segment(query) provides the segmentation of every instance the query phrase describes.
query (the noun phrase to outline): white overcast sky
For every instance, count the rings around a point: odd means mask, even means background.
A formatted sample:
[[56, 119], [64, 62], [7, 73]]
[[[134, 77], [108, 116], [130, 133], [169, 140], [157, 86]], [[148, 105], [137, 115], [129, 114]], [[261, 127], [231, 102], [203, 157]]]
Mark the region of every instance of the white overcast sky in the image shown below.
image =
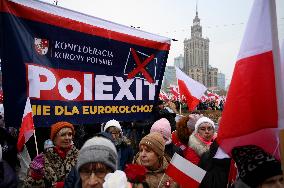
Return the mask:
[[[177, 39], [179, 41], [172, 42], [167, 65], [173, 65], [174, 58], [183, 53], [183, 42], [185, 38], [190, 38], [190, 29], [195, 13], [197, 0], [58, 0], [58, 5], [66, 8], [87, 14], [107, 20], [128, 26], [133, 26], [138, 27], [142, 30], [171, 38]], [[248, 19], [253, 2], [253, 0], [198, 0], [198, 12], [203, 30], [203, 37], [208, 37], [210, 41], [209, 64], [217, 68], [226, 75], [226, 85], [231, 79], [236, 59], [244, 31], [246, 23]], [[278, 31], [280, 41], [284, 40], [284, 0], [276, 0], [278, 24]], [[42, 0], [42, 1], [54, 4], [54, 0]]]

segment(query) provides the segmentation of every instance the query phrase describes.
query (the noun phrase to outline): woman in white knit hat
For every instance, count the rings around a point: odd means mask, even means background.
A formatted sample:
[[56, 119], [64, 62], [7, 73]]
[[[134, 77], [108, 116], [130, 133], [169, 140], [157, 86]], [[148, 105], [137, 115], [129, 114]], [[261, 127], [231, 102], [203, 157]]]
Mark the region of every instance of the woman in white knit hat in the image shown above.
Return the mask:
[[131, 163], [133, 159], [133, 154], [134, 156], [133, 150], [131, 145], [131, 141], [126, 137], [123, 134], [122, 129], [120, 123], [116, 120], [112, 119], [114, 120], [109, 120], [104, 127], [103, 131], [108, 133], [111, 135], [118, 153], [118, 169], [120, 170], [124, 170], [126, 164]]
[[189, 138], [187, 151], [185, 153], [185, 157], [193, 163], [197, 165], [198, 165], [199, 162], [201, 157], [205, 152], [209, 151], [211, 145], [215, 137], [215, 126], [214, 122], [210, 119], [206, 117], [202, 117], [198, 119], [198, 120], [195, 124], [195, 129], [193, 133], [191, 134]]

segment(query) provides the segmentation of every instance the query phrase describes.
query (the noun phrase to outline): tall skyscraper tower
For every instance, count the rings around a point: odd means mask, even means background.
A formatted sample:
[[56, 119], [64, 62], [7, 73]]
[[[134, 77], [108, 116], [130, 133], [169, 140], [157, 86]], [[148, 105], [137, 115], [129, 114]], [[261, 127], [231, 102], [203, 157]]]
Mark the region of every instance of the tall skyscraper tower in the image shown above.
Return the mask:
[[[196, 14], [194, 19], [193, 20], [193, 24], [191, 27], [191, 38], [189, 39], [185, 39], [184, 42], [184, 72], [190, 76], [192, 78], [208, 87], [213, 87], [217, 86], [217, 73], [216, 74], [216, 79], [212, 77], [212, 76], [215, 76], [216, 69], [218, 73], [218, 69], [214, 68], [214, 71], [209, 68], [209, 39], [207, 38], [203, 38], [202, 35], [202, 27], [200, 24], [200, 20], [198, 16], [197, 5], [196, 8]], [[213, 71], [214, 73], [211, 72]], [[210, 78], [209, 76], [210, 73]], [[211, 81], [214, 80], [213, 82]]]
[[208, 80], [207, 76], [208, 72], [209, 60], [209, 40], [207, 37], [206, 39], [202, 37], [202, 27], [200, 24], [200, 20], [198, 16], [198, 12], [196, 7], [196, 14], [194, 19], [193, 20], [193, 24], [191, 27], [191, 38], [189, 39], [185, 39], [184, 42], [184, 56], [185, 60], [184, 69], [185, 73], [189, 75], [191, 77], [199, 82], [203, 83], [206, 87], [207, 86]]

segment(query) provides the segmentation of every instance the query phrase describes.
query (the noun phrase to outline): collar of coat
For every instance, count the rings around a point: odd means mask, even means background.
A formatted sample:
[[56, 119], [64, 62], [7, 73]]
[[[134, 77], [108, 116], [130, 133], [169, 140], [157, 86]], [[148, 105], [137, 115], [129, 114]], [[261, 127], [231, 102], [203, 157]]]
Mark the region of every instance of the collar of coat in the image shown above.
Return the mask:
[[194, 133], [189, 137], [189, 139], [188, 146], [194, 150], [198, 155], [200, 158], [205, 152], [209, 151], [210, 147], [211, 146], [209, 146], [204, 143], [199, 139], [196, 137]]

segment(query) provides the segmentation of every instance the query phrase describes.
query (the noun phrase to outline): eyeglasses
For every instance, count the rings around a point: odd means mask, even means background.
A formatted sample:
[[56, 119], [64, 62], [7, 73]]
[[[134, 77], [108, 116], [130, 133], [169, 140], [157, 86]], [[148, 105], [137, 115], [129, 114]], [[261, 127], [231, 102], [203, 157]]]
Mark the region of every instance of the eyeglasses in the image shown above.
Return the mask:
[[97, 177], [101, 179], [104, 179], [105, 175], [111, 172], [111, 169], [110, 169], [106, 166], [104, 164], [98, 163], [89, 163], [84, 165], [79, 169], [80, 175], [82, 179], [89, 179], [92, 175], [93, 174]]
[[94, 172], [95, 176], [101, 179], [105, 179], [104, 178], [106, 175], [107, 174], [111, 172], [110, 170], [104, 168], [101, 168], [97, 169], [82, 169], [79, 171], [82, 179], [87, 179], [91, 177]]
[[205, 130], [209, 131], [213, 131], [215, 129], [211, 126], [209, 127], [199, 127], [199, 130], [203, 131], [207, 131]]

